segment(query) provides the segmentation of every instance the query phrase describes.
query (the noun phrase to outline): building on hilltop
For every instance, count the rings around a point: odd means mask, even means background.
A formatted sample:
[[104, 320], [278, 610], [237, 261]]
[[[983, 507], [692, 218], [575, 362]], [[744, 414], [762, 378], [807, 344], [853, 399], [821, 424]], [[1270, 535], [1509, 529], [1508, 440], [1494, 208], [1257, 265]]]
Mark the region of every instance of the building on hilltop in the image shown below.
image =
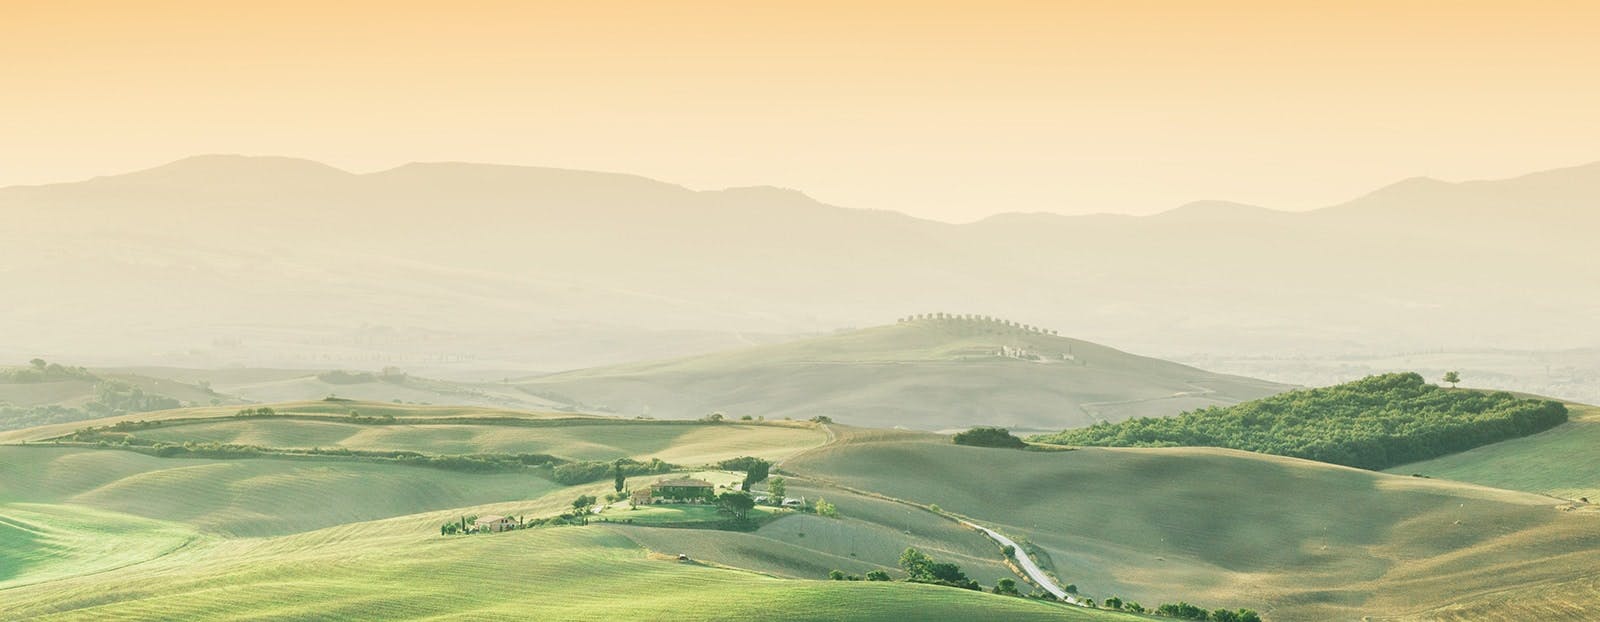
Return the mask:
[[473, 528], [479, 532], [498, 532], [510, 530], [517, 528], [518, 524], [514, 518], [504, 516], [492, 515], [487, 515], [480, 517], [473, 521]]
[[709, 482], [691, 478], [681, 478], [660, 481], [650, 487], [648, 494], [654, 503], [672, 502], [683, 503], [696, 503], [709, 501], [715, 491], [715, 486]]

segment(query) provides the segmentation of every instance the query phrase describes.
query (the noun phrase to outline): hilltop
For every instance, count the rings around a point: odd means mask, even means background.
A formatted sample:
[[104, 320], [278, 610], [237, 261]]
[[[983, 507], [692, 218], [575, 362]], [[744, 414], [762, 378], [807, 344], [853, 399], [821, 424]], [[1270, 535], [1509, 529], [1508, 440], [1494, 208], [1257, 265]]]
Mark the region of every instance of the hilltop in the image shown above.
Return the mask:
[[899, 323], [795, 341], [670, 360], [619, 365], [549, 375], [520, 381], [519, 388], [543, 399], [569, 402], [584, 410], [670, 418], [698, 417], [716, 411], [729, 415], [806, 419], [823, 415], [852, 425], [944, 429], [986, 423], [1034, 430], [1151, 415], [1167, 415], [1202, 406], [1234, 403], [1283, 391], [1287, 386], [1242, 377], [1222, 375], [1166, 361], [1135, 355], [1008, 320], [981, 316], [936, 313], [903, 318]]

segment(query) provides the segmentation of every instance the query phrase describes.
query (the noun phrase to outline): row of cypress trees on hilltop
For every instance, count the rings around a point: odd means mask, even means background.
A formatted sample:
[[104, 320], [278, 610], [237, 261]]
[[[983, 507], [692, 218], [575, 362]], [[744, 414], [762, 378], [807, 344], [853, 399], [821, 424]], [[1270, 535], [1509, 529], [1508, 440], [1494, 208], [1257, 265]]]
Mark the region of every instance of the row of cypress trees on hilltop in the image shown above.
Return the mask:
[[897, 323], [934, 322], [962, 322], [991, 324], [1024, 332], [1045, 335], [1058, 335], [1057, 331], [1001, 318], [991, 316], [974, 314], [954, 314], [937, 312], [935, 313], [916, 314], [897, 319]]

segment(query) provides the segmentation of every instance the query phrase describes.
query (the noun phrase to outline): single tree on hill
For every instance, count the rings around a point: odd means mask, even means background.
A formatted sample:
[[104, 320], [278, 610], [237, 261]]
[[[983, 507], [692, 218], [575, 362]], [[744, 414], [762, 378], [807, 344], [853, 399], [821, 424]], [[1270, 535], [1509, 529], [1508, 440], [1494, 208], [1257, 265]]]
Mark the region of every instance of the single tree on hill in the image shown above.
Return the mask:
[[769, 496], [774, 503], [781, 503], [786, 495], [786, 479], [780, 476], [773, 476], [768, 483]]
[[1452, 388], [1456, 388], [1456, 386], [1461, 380], [1459, 372], [1455, 371], [1447, 371], [1443, 376], [1442, 381], [1450, 384]]

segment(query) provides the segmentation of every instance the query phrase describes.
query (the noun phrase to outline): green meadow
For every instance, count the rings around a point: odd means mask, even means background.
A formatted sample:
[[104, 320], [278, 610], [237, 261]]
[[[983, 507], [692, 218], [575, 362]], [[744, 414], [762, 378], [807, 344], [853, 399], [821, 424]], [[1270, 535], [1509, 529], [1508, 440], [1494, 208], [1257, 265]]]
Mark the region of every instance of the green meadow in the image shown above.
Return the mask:
[[[859, 576], [878, 569], [900, 578], [899, 554], [909, 547], [956, 565], [987, 588], [1007, 578], [1032, 591], [993, 541], [957, 521], [968, 519], [1018, 539], [1054, 574], [1092, 598], [1256, 608], [1270, 620], [1455, 620], [1580, 619], [1600, 603], [1586, 587], [1600, 571], [1600, 511], [1552, 497], [1444, 480], [1378, 473], [1294, 459], [1206, 448], [1027, 450], [971, 448], [932, 433], [805, 424], [663, 422], [404, 406], [388, 411], [398, 421], [351, 420], [326, 404], [306, 403], [279, 408], [291, 416], [238, 418], [231, 409], [188, 409], [145, 416], [165, 423], [129, 431], [153, 440], [444, 452], [545, 450], [598, 460], [665, 455], [689, 466], [749, 453], [776, 460], [791, 497], [834, 504], [837, 517], [764, 507], [752, 531], [707, 529], [727, 518], [710, 505], [610, 506], [583, 525], [545, 526], [494, 534], [441, 536], [441, 524], [494, 514], [525, 519], [561, 515], [577, 496], [612, 493], [611, 478], [576, 486], [560, 486], [538, 470], [480, 473], [326, 457], [163, 458], [110, 446], [38, 443], [62, 428], [16, 432], [34, 443], [0, 447], [0, 619], [549, 619], [554, 620], [655, 619], [667, 611], [693, 619], [878, 619], [1067, 620], [1134, 619], [1125, 614], [925, 584], [823, 580], [832, 569]], [[693, 468], [679, 473], [629, 477], [630, 488], [668, 477], [698, 477], [725, 490], [743, 474]], [[1564, 426], [1513, 443], [1584, 434], [1591, 410]]]

